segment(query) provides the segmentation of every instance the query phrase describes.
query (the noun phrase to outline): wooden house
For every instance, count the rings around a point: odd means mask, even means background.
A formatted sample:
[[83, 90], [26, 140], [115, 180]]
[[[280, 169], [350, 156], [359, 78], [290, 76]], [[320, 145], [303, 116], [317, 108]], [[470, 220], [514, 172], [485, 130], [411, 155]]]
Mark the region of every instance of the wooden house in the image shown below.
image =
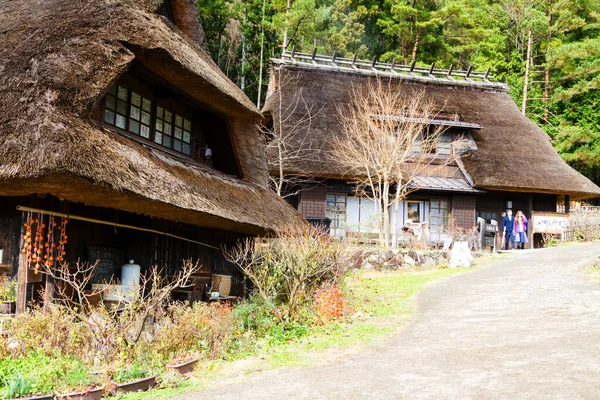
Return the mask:
[[42, 274], [32, 274], [33, 263], [28, 259], [24, 225], [31, 218], [44, 222], [69, 220], [65, 233], [52, 232], [63, 248], [65, 261], [101, 261], [94, 282], [118, 274], [120, 265], [132, 258], [143, 270], [153, 265], [163, 266], [168, 274], [174, 273], [185, 259], [199, 260], [206, 271], [234, 276], [232, 293], [242, 293], [242, 275], [223, 258], [222, 249], [247, 236], [264, 234], [286, 224], [304, 223], [298, 212], [268, 190], [267, 160], [263, 138], [258, 125], [261, 115], [248, 98], [216, 67], [205, 47], [195, 0], [42, 1], [23, 0], [0, 3], [1, 48], [0, 53], [0, 262], [4, 273], [19, 276], [19, 308], [35, 297], [43, 286]]
[[[290, 146], [310, 146], [315, 149], [316, 158], [286, 162], [284, 167], [286, 175], [311, 177], [311, 184], [304, 187], [291, 201], [307, 219], [318, 222], [326, 218], [331, 221], [330, 232], [339, 237], [374, 232], [373, 220], [376, 207], [371, 200], [357, 196], [346, 172], [333, 155], [332, 139], [341, 135], [339, 110], [351, 104], [353, 89], [364, 87], [372, 79], [386, 79], [399, 94], [414, 91], [424, 92], [425, 97], [437, 107], [441, 117], [427, 123], [443, 125], [445, 130], [437, 144], [436, 157], [442, 159], [453, 154], [453, 161], [445, 166], [417, 176], [413, 183], [416, 189], [403, 203], [396, 223], [396, 230], [411, 225], [426, 225], [433, 240], [441, 241], [449, 235], [455, 227], [468, 228], [475, 226], [477, 217], [501, 222], [501, 213], [507, 208], [523, 210], [529, 217], [533, 211], [557, 212], [557, 202], [600, 197], [600, 188], [566, 164], [553, 148], [546, 133], [521, 113], [510, 96], [506, 85], [492, 80], [490, 73], [436, 69], [434, 65], [427, 68], [353, 59], [292, 52], [288, 52], [278, 59], [273, 59], [268, 96], [263, 112], [267, 118], [264, 125], [286, 132]], [[271, 154], [271, 173], [276, 175], [279, 165], [275, 156]]]

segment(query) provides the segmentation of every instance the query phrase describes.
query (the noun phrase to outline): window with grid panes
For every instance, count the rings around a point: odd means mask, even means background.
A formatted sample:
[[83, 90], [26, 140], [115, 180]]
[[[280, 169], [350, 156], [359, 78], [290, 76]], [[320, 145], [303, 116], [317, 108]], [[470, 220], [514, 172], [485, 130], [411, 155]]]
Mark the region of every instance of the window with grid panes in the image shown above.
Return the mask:
[[437, 146], [437, 154], [444, 155], [450, 155], [451, 153], [451, 146], [452, 138], [451, 134], [447, 133], [444, 133], [439, 136]]
[[[449, 224], [449, 201], [441, 199], [430, 199], [429, 223], [429, 227], [431, 235], [437, 234], [437, 235], [448, 232]], [[436, 236], [431, 236], [434, 238]]]
[[190, 120], [179, 114], [160, 105], [148, 98], [138, 93], [133, 89], [121, 84], [115, 84], [109, 90], [105, 97], [104, 122], [153, 142], [164, 147], [189, 156], [192, 154], [192, 124]]
[[335, 237], [342, 237], [345, 230], [346, 220], [346, 216], [347, 198], [346, 194], [339, 194], [331, 193], [326, 195], [326, 217], [331, 220], [330, 229], [331, 235]]

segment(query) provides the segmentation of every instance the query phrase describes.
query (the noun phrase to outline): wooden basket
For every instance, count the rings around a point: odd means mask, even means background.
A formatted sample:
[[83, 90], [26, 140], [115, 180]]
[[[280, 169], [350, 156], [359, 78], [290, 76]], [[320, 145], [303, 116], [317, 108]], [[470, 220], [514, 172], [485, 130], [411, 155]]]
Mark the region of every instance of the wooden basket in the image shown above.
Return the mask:
[[212, 292], [219, 292], [223, 296], [230, 296], [232, 277], [227, 275], [212, 274]]

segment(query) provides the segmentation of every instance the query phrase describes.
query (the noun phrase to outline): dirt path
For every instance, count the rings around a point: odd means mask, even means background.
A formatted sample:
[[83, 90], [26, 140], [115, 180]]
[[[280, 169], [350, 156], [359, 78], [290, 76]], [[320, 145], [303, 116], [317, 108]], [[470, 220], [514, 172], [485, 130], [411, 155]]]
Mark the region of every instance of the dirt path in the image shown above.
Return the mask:
[[600, 255], [600, 243], [518, 253], [506, 261], [434, 284], [420, 294], [416, 317], [409, 327], [382, 347], [344, 362], [317, 368], [294, 368], [256, 373], [234, 383], [214, 387], [202, 393], [184, 395], [180, 399], [416, 399], [528, 399], [595, 399], [600, 397], [600, 288], [585, 281], [583, 272], [577, 265]]

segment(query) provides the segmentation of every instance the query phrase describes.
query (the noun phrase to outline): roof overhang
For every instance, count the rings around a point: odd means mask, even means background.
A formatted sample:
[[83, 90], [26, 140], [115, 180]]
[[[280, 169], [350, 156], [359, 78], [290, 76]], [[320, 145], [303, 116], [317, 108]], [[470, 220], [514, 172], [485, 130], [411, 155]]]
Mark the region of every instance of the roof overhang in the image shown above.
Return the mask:
[[470, 185], [466, 180], [459, 178], [444, 177], [432, 176], [418, 175], [414, 177], [413, 182], [409, 185], [411, 189], [417, 190], [436, 191], [456, 192], [467, 193], [485, 193], [485, 190], [477, 189]]

